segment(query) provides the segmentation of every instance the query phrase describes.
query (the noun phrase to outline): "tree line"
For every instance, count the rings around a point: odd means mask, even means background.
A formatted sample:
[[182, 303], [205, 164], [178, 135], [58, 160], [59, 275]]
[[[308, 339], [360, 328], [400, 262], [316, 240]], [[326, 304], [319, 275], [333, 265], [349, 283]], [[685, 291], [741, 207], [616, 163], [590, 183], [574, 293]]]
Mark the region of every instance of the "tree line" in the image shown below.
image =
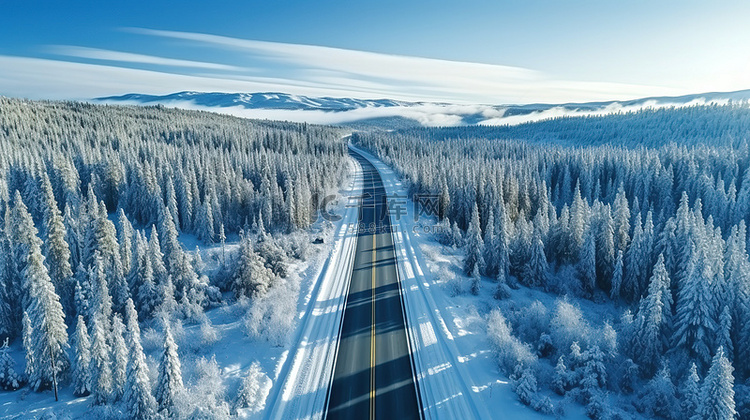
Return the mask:
[[[376, 154], [397, 171], [412, 192], [438, 197], [437, 215], [441, 242], [465, 248], [464, 269], [476, 294], [483, 285], [482, 277], [494, 280], [496, 298], [505, 298], [520, 285], [542, 289], [561, 296], [588, 298], [598, 302], [613, 302], [626, 308], [621, 319], [609, 327], [617, 337], [613, 351], [601, 351], [607, 344], [576, 335], [578, 340], [556, 340], [547, 315], [537, 317], [534, 332], [523, 343], [510, 336], [511, 326], [492, 328], [503, 354], [512, 353], [514, 363], [506, 365], [508, 374], [527, 385], [521, 392], [537, 387], [535, 376], [545, 371], [536, 358], [561, 365], [567, 385], [557, 388], [562, 394], [578, 388], [577, 399], [587, 404], [593, 418], [602, 417], [604, 390], [632, 393], [636, 389], [625, 382], [649, 384], [670, 395], [668, 409], [658, 411], [659, 401], [641, 401], [640, 411], [668, 418], [731, 418], [738, 408], [748, 414], [750, 395], [744, 383], [750, 375], [750, 264], [748, 257], [747, 225], [750, 220], [750, 153], [746, 145], [749, 130], [731, 141], [715, 143], [711, 139], [724, 134], [720, 128], [749, 111], [733, 105], [654, 110], [625, 115], [544, 122], [524, 127], [519, 133], [530, 132], [542, 136], [553, 126], [562, 126], [568, 139], [563, 143], [492, 139], [497, 129], [484, 128], [430, 129], [354, 134], [353, 141]], [[589, 145], [592, 133], [617, 131], [626, 126], [633, 141], [658, 133], [697, 129], [684, 143], [673, 137], [654, 142], [659, 146], [630, 148], [615, 136], [611, 144]], [[692, 397], [684, 384], [701, 377], [705, 394], [695, 406], [680, 406]], [[576, 311], [562, 306], [559, 320], [581, 322], [582, 315], [566, 316]], [[722, 416], [706, 415], [718, 400]], [[697, 127], [706, 122], [706, 141], [696, 142], [702, 133]], [[505, 324], [503, 316], [490, 317], [490, 324]], [[607, 373], [619, 379], [608, 382], [603, 380]], [[589, 356], [602, 366], [587, 364]], [[520, 325], [533, 317], [518, 317]], [[632, 369], [623, 373], [621, 366], [630, 364]], [[529, 356], [519, 349], [532, 348]], [[549, 404], [535, 403], [540, 410]], [[573, 375], [571, 365], [579, 367]]]

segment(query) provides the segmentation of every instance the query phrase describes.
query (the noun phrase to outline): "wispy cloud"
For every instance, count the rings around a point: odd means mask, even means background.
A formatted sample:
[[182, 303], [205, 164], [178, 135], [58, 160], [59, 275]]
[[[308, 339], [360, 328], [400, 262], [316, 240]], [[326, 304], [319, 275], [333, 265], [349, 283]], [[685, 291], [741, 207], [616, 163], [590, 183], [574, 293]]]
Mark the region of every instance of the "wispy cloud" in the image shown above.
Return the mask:
[[[78, 46], [53, 46], [49, 51], [68, 58], [63, 60], [8, 56], [0, 56], [0, 94], [36, 98], [65, 99], [82, 99], [127, 93], [163, 94], [187, 90], [229, 92], [277, 91], [312, 96], [345, 96], [359, 98], [388, 98], [415, 101], [498, 104], [543, 102], [550, 103], [629, 99], [686, 93], [660, 87], [601, 82], [560, 80], [538, 71], [517, 67], [394, 55], [319, 46], [248, 40], [208, 34], [136, 28], [128, 28], [129, 32], [147, 36], [154, 42], [166, 39], [185, 41], [170, 46], [170, 58], [144, 54]], [[224, 62], [209, 62], [204, 59], [195, 60], [195, 55], [203, 47], [210, 47], [213, 56], [221, 56]], [[96, 64], [77, 62], [81, 59], [101, 62]]]
[[315, 96], [323, 96], [362, 97], [362, 91], [340, 88], [324, 84], [284, 78], [216, 75], [202, 75], [180, 74], [171, 72], [128, 68], [109, 65], [92, 64], [46, 59], [0, 55], [0, 95], [38, 99], [72, 99], [83, 100], [104, 96], [119, 95], [125, 93], [142, 93], [160, 95], [187, 90], [206, 92], [254, 92], [273, 91]]
[[328, 83], [340, 87], [354, 87], [364, 82], [378, 82], [389, 86], [394, 94], [413, 99], [417, 97], [470, 102], [502, 103], [557, 102], [632, 99], [645, 96], [676, 94], [674, 90], [661, 87], [614, 83], [557, 80], [540, 72], [518, 67], [393, 55], [328, 47], [241, 39], [208, 34], [136, 28], [127, 28], [131, 32], [151, 36], [183, 40], [233, 50], [258, 59], [281, 64], [295, 71], [297, 76], [313, 82]]
[[240, 67], [223, 64], [170, 58], [125, 52], [76, 46], [52, 46], [48, 48], [53, 53], [64, 56], [114, 62], [120, 62], [144, 64], [162, 66], [231, 71], [240, 71], [245, 69]]

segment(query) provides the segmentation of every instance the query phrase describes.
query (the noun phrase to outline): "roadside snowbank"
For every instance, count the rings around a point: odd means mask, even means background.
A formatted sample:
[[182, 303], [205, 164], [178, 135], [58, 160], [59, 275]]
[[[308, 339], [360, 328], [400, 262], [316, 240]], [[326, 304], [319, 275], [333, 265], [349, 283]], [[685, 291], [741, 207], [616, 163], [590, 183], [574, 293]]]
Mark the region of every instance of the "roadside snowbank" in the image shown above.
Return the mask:
[[[333, 246], [324, 265], [315, 279], [313, 285], [305, 297], [305, 303], [299, 315], [300, 320], [289, 350], [285, 351], [275, 373], [274, 385], [269, 396], [265, 418], [270, 419], [297, 419], [322, 418], [324, 414], [325, 404], [336, 354], [340, 328], [357, 241], [358, 207], [354, 203], [345, 207], [343, 218], [337, 223]], [[354, 163], [355, 176], [343, 194], [344, 198], [360, 196], [362, 185], [362, 171], [358, 163]]]

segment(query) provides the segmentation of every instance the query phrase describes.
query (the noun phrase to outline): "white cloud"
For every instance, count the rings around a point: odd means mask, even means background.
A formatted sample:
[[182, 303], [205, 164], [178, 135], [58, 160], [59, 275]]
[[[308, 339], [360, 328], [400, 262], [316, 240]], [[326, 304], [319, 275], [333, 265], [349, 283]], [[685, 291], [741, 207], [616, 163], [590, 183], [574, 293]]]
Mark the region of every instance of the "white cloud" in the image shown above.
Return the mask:
[[[728, 103], [728, 99], [707, 100], [703, 98], [697, 98], [691, 101], [683, 103], [675, 102], [661, 102], [650, 100], [631, 105], [625, 105], [615, 102], [594, 110], [569, 109], [561, 106], [522, 115], [505, 115], [507, 108], [482, 105], [473, 105], [426, 103], [407, 106], [379, 107], [369, 107], [337, 112], [318, 110], [258, 109], [248, 109], [241, 106], [223, 107], [213, 107], [198, 105], [191, 101], [183, 100], [159, 101], [165, 106], [184, 109], [210, 111], [244, 118], [276, 120], [331, 125], [335, 125], [371, 119], [399, 117], [413, 120], [424, 126], [432, 127], [443, 126], [456, 126], [464, 124], [464, 117], [482, 115], [485, 119], [478, 124], [489, 125], [515, 125], [563, 117], [601, 116], [616, 113], [634, 112], [644, 109], [655, 109], [673, 107], [687, 107], [696, 105], [715, 104], [722, 105]], [[112, 104], [141, 105], [138, 101], [112, 101]]]
[[[416, 121], [425, 126], [454, 126], [462, 124], [462, 118], [467, 115], [486, 112], [490, 115], [499, 115], [499, 113], [488, 106], [476, 105], [458, 105], [420, 104], [412, 106], [377, 107], [358, 108], [352, 110], [336, 112], [317, 110], [259, 109], [248, 109], [241, 106], [223, 107], [213, 107], [198, 105], [191, 101], [181, 100], [161, 101], [159, 103], [169, 107], [184, 109], [210, 111], [244, 118], [276, 120], [298, 122], [305, 122], [315, 124], [337, 125], [369, 119], [380, 118], [401, 117]], [[111, 104], [122, 105], [142, 105], [137, 101], [112, 101]]]
[[106, 61], [123, 62], [167, 66], [217, 70], [238, 71], [243, 69], [239, 67], [221, 64], [169, 58], [147, 55], [116, 51], [76, 46], [53, 46], [49, 49], [54, 53], [65, 56]]
[[[94, 97], [136, 92], [159, 95], [185, 90], [228, 92], [280, 91], [313, 96], [336, 96], [351, 97], [372, 96], [372, 92], [382, 92], [388, 87], [380, 83], [366, 81], [347, 87], [345, 81], [330, 83], [280, 78], [243, 76], [230, 79], [220, 75], [204, 76], [187, 75], [53, 60], [6, 56], [0, 56], [0, 94], [10, 96], [56, 99], [89, 99]], [[505, 109], [482, 105], [426, 103], [408, 107], [390, 107], [364, 108], [343, 112], [292, 110], [250, 110], [239, 107], [214, 108], [198, 106], [189, 102], [172, 102], [165, 105], [189, 109], [198, 109], [224, 113], [247, 118], [273, 119], [324, 124], [340, 124], [365, 119], [395, 117], [409, 118], [427, 126], [448, 126], [461, 124], [465, 115], [481, 115], [484, 119], [481, 124], [489, 125], [518, 124], [564, 116], [588, 116], [631, 111], [649, 107], [687, 106], [708, 103], [722, 103], [727, 101], [707, 101], [700, 98], [686, 104], [648, 102], [632, 106], [615, 103], [597, 110], [574, 110], [558, 107], [525, 115], [505, 115]], [[371, 93], [362, 94], [363, 90]]]
[[[180, 91], [254, 92], [273, 91], [312, 96], [334, 96], [372, 99], [383, 98], [419, 101], [498, 104], [543, 102], [551, 103], [633, 99], [646, 96], [663, 96], [689, 93], [658, 87], [612, 83], [558, 80], [537, 71], [516, 67], [392, 55], [327, 47], [248, 40], [206, 34], [145, 29], [130, 29], [130, 31], [154, 37], [178, 39], [188, 42], [192, 47], [199, 45], [224, 49], [235, 54], [232, 63], [214, 63], [76, 46], [60, 46], [52, 48], [54, 52], [71, 57], [107, 61], [108, 65], [24, 57], [0, 56], [0, 94], [33, 98], [64, 99], [82, 99], [127, 93], [164, 94]], [[457, 122], [455, 115], [463, 115], [450, 110], [421, 111], [414, 118], [430, 124]], [[489, 125], [507, 120], [494, 109], [485, 106], [483, 112]], [[155, 66], [162, 71], [120, 67], [118, 63]], [[253, 64], [252, 69], [234, 65], [240, 62]], [[543, 118], [553, 113], [549, 111], [536, 117]], [[414, 108], [402, 111], [411, 114]]]
[[621, 99], [634, 99], [639, 97], [685, 93], [661, 87], [614, 83], [557, 80], [537, 71], [516, 67], [393, 55], [328, 47], [240, 39], [208, 34], [135, 28], [129, 28], [133, 32], [153, 36], [185, 40], [242, 52], [256, 59], [272, 62], [295, 70], [298, 77], [311, 82], [331, 83], [340, 88], [355, 89], [359, 84], [376, 82], [390, 87], [389, 96], [413, 100], [417, 98], [452, 101], [492, 103], [570, 102]]
[[84, 100], [102, 96], [119, 95], [126, 93], [140, 93], [162, 95], [187, 90], [207, 92], [247, 92], [276, 91], [315, 96], [331, 95], [361, 97], [362, 93], [356, 90], [348, 90], [322, 84], [282, 78], [211, 76], [188, 75], [103, 65], [87, 64], [55, 60], [0, 55], [0, 95], [40, 99], [75, 99]]

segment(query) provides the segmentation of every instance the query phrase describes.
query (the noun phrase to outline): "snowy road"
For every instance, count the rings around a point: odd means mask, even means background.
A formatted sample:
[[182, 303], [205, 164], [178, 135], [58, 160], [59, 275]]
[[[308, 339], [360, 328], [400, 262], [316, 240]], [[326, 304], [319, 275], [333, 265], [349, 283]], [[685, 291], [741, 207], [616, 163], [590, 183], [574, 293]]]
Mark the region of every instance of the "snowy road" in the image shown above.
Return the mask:
[[360, 202], [358, 242], [343, 321], [326, 419], [417, 419], [421, 418], [410, 348], [407, 336], [400, 285], [397, 272], [387, 199], [380, 175], [373, 165], [363, 157], [353, 152], [353, 156], [359, 161], [364, 173], [362, 198]]
[[[467, 364], [467, 355], [457, 347], [454, 317], [439, 294], [430, 289], [434, 284], [429, 276], [429, 271], [414, 234], [414, 222], [411, 213], [400, 217], [391, 212], [390, 219], [396, 263], [408, 326], [407, 331], [418, 387], [423, 416], [427, 419], [444, 419], [461, 418], [484, 419], [494, 418], [489, 414], [486, 397], [479, 397], [481, 381], [475, 380], [477, 375]], [[342, 312], [346, 306], [347, 292], [357, 249], [358, 206], [349, 205], [337, 227], [333, 249], [309, 296], [309, 303], [301, 314], [296, 336], [290, 350], [275, 375], [279, 379], [270, 392], [265, 419], [319, 419], [324, 417], [334, 368], [339, 333], [342, 326]], [[406, 193], [396, 174], [370, 153], [351, 147], [372, 163], [380, 174], [385, 191], [389, 197], [406, 197]], [[363, 171], [358, 162], [354, 181], [343, 194], [349, 197], [362, 195]], [[514, 405], [511, 399], [501, 403], [506, 410]]]
[[407, 198], [408, 195], [398, 177], [388, 166], [366, 151], [349, 146], [371, 162], [380, 173], [386, 193], [392, 198], [400, 197], [405, 213], [399, 215], [392, 211], [390, 215], [401, 287], [409, 326], [408, 331], [412, 348], [424, 417], [428, 419], [479, 419], [502, 418], [505, 414], [497, 411], [492, 417], [484, 401], [478, 401], [477, 382], [467, 365], [468, 359], [456, 345], [456, 338], [451, 326], [454, 325], [454, 315], [449, 312], [449, 303], [442, 300], [442, 292], [435, 293], [425, 259], [419, 249], [412, 204]]

